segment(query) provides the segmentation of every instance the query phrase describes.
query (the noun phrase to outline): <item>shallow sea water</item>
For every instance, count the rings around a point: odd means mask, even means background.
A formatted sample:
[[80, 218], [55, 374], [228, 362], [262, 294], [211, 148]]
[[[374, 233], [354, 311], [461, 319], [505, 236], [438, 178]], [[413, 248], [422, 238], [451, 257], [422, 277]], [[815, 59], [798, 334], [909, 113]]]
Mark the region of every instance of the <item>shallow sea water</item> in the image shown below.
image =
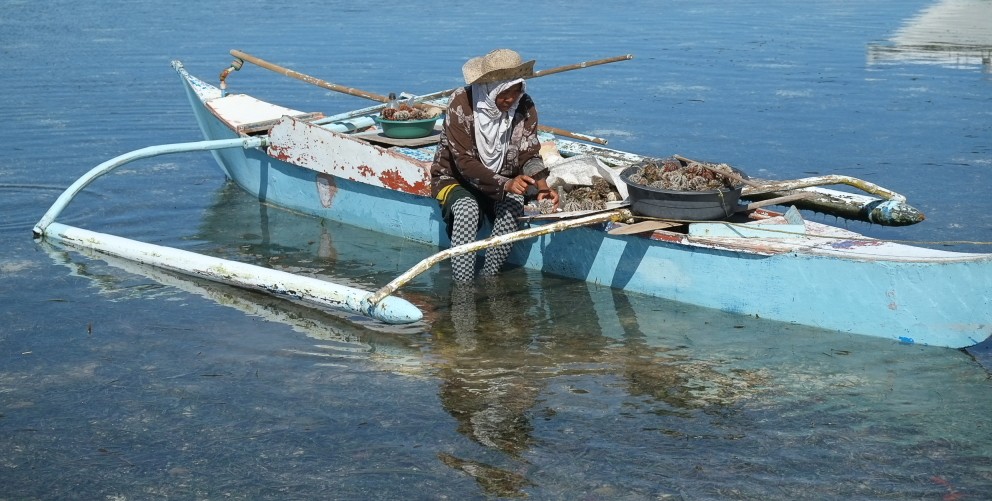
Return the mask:
[[[31, 228], [67, 185], [103, 160], [144, 146], [201, 139], [170, 59], [210, 82], [229, 62], [234, 48], [339, 84], [381, 93], [426, 92], [457, 86], [463, 60], [498, 46], [513, 47], [545, 68], [627, 53], [635, 60], [532, 80], [528, 84], [545, 124], [608, 138], [612, 147], [653, 155], [680, 154], [730, 163], [757, 177], [782, 180], [832, 172], [862, 177], [902, 193], [928, 217], [918, 226], [891, 228], [837, 221], [874, 236], [989, 253], [992, 231], [992, 69], [980, 56], [991, 49], [990, 2], [982, 0], [793, 3], [773, 0], [628, 2], [604, 12], [597, 4], [510, 2], [471, 8], [444, 4], [297, 2], [291, 7], [255, 2], [139, 2], [112, 7], [72, 2], [0, 1], [0, 60], [7, 145], [0, 176], [0, 499], [481, 499], [984, 499], [992, 489], [992, 356], [987, 345], [964, 351], [915, 346], [726, 314], [513, 268], [493, 282], [455, 288], [443, 266], [409, 284], [403, 295], [425, 309], [425, 322], [393, 327], [31, 240]], [[74, 201], [60, 222], [375, 289], [416, 263], [433, 249], [262, 205], [226, 181], [208, 154], [183, 154], [140, 161], [96, 182]], [[248, 65], [230, 77], [231, 86], [298, 109], [334, 112], [368, 104]], [[946, 45], [912, 50], [920, 37]], [[514, 27], [512, 12], [528, 14]], [[744, 279], [731, 284], [751, 294]]]

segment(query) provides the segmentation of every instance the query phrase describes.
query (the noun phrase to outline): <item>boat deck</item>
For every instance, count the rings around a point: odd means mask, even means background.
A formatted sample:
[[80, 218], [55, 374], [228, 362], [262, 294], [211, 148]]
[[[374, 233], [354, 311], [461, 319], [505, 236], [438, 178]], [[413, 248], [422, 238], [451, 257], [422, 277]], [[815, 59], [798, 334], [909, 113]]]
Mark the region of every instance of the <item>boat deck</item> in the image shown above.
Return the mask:
[[283, 116], [290, 116], [299, 120], [307, 122], [313, 121], [324, 117], [324, 113], [316, 112], [308, 113], [265, 102], [243, 94], [232, 94], [207, 101], [207, 108], [217, 117], [242, 136], [266, 134]]

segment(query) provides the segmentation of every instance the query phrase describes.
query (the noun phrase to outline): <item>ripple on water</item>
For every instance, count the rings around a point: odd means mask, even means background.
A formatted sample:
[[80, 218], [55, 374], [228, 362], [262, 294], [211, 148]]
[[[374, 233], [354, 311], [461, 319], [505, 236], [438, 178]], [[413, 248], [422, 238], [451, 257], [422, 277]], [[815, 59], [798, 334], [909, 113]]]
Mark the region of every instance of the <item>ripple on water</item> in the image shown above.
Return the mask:
[[[48, 207], [52, 205], [65, 188], [57, 186], [24, 184], [0, 184], [0, 213], [4, 214], [4, 218], [0, 223], [0, 232], [21, 232], [25, 235], [29, 234], [34, 225], [41, 219]], [[65, 217], [60, 217], [58, 221], [69, 223], [85, 218], [96, 212], [91, 208], [80, 209], [75, 207], [72, 211], [66, 213]], [[86, 199], [101, 198], [101, 194], [88, 190], [80, 193], [76, 198]]]

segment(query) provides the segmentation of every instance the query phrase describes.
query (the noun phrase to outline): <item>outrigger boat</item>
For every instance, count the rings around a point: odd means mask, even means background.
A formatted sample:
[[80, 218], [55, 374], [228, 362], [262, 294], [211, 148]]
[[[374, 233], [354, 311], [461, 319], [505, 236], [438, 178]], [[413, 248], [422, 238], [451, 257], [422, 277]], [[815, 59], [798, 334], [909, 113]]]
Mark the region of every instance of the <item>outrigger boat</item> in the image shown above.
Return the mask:
[[[416, 322], [423, 317], [419, 308], [394, 293], [416, 275], [455, 254], [478, 251], [499, 243], [516, 242], [509, 262], [548, 273], [729, 312], [912, 343], [955, 348], [970, 347], [992, 336], [992, 254], [952, 252], [885, 241], [804, 219], [796, 207], [889, 225], [913, 224], [923, 218], [901, 195], [862, 180], [837, 175], [778, 182], [746, 181], [741, 198], [752, 203], [739, 206], [727, 220], [663, 221], [638, 215], [622, 203], [604, 210], [527, 216], [524, 230], [450, 249], [438, 204], [430, 196], [429, 167], [436, 145], [436, 135], [410, 140], [385, 137], [373, 118], [383, 109], [388, 97], [332, 84], [234, 50], [235, 62], [222, 72], [219, 87], [190, 75], [180, 62], [174, 60], [205, 141], [148, 147], [116, 157], [92, 169], [66, 190], [33, 229], [37, 237], [213, 280], [323, 305], [352, 310], [388, 323]], [[103, 174], [137, 159], [184, 151], [211, 151], [226, 176], [264, 203], [443, 248], [376, 292], [72, 227], [54, 221], [74, 195]], [[378, 101], [375, 106], [331, 116], [291, 109], [243, 94], [228, 94], [226, 78], [246, 61], [316, 85]], [[552, 141], [564, 159], [589, 158], [616, 171], [651, 158], [608, 148], [597, 138], [544, 126], [542, 139]], [[420, 96], [402, 96], [422, 105], [444, 107], [451, 90]], [[630, 55], [539, 71], [538, 76], [630, 59]], [[827, 184], [848, 184], [869, 193], [865, 195], [823, 189]], [[782, 214], [762, 207], [770, 204], [792, 206]]]

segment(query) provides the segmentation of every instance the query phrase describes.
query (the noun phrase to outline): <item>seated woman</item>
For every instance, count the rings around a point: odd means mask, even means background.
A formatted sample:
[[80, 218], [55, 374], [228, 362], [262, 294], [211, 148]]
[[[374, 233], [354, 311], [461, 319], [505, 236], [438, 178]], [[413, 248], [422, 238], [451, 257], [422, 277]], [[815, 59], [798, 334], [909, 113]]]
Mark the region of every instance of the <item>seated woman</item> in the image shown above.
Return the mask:
[[[524, 195], [531, 186], [536, 187], [538, 200], [550, 199], [556, 208], [559, 200], [557, 192], [549, 187], [545, 179], [548, 173], [540, 156], [540, 142], [537, 135], [538, 119], [536, 107], [527, 92], [524, 78], [532, 76], [535, 61], [524, 62], [517, 52], [507, 49], [497, 49], [484, 56], [471, 59], [461, 68], [467, 85], [452, 94], [445, 118], [439, 146], [431, 167], [432, 193], [441, 206], [452, 246], [468, 243], [477, 239], [483, 214], [492, 222], [492, 236], [514, 232], [518, 227], [518, 219], [523, 215]], [[481, 275], [494, 276], [508, 258], [512, 243], [486, 249]], [[470, 281], [475, 277], [476, 257], [474, 253], [452, 257], [453, 278], [457, 281]]]

